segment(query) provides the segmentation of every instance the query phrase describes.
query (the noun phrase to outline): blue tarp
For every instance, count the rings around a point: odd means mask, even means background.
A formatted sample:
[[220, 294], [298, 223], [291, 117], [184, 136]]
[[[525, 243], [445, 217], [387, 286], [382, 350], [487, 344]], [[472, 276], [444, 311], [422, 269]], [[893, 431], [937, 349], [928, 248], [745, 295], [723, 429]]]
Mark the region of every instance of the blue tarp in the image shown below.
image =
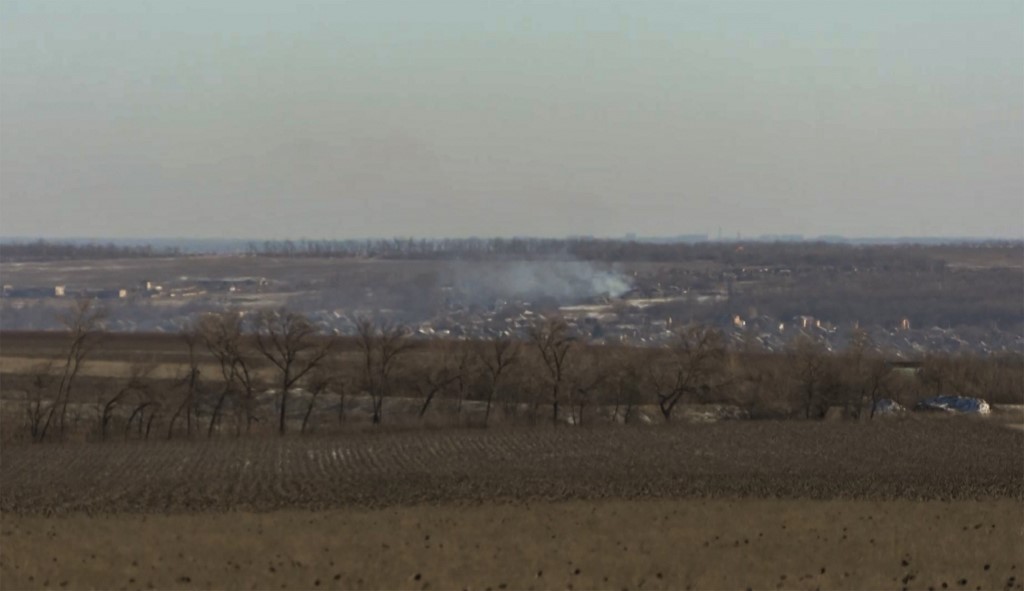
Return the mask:
[[937, 396], [920, 401], [915, 407], [916, 411], [940, 411], [956, 413], [988, 414], [991, 412], [989, 404], [985, 401], [979, 398], [964, 397], [956, 396]]

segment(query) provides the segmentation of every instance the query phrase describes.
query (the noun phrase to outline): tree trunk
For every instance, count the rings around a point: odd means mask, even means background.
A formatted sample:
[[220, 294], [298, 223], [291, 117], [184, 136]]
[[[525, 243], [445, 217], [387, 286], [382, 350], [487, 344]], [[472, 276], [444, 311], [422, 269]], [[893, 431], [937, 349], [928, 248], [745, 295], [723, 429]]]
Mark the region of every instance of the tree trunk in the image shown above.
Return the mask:
[[183, 411], [186, 413], [186, 418], [188, 435], [190, 435], [191, 427], [191, 394], [189, 394], [172, 416], [169, 423], [167, 439], [171, 439], [173, 436], [174, 427], [179, 417]]
[[139, 418], [139, 425], [138, 429], [141, 436], [142, 432], [142, 427], [145, 409], [150, 404], [144, 403], [137, 406], [133, 411], [129, 418], [125, 427], [125, 439], [127, 441], [133, 421], [137, 415]]
[[306, 410], [303, 420], [301, 430], [302, 433], [306, 433], [307, 429], [308, 422], [315, 404], [317, 394], [314, 394], [311, 398]]
[[418, 418], [421, 419], [423, 418], [431, 403], [433, 398], [439, 390], [439, 388], [432, 388], [425, 397], [423, 404], [422, 404], [418, 414]]
[[279, 420], [279, 434], [284, 435], [286, 431], [286, 423], [287, 401], [288, 398], [287, 391], [282, 392], [282, 396]]
[[61, 393], [59, 391], [57, 397], [51, 405], [47, 414], [46, 422], [45, 420], [40, 431], [38, 441], [42, 442], [45, 438], [48, 432], [49, 428], [56, 413], [56, 410], [60, 402]]
[[488, 393], [488, 396], [486, 401], [484, 422], [483, 423], [484, 427], [488, 426], [490, 412], [491, 412], [492, 401], [495, 395], [496, 387], [492, 386]]
[[[286, 381], [282, 386], [281, 403], [279, 421], [279, 434], [284, 435], [286, 431], [286, 417], [289, 388]], [[287, 374], [285, 378], [287, 381]]]
[[382, 406], [383, 400], [382, 395], [379, 394], [373, 397], [373, 409], [372, 422], [374, 425], [378, 425], [382, 423]]
[[101, 441], [105, 441], [107, 436], [107, 430], [111, 417], [109, 413], [107, 408], [105, 408], [101, 419]]
[[673, 409], [673, 405], [666, 399], [659, 399], [659, 408], [662, 413], [664, 418], [666, 422], [669, 422], [671, 418], [671, 414]]
[[151, 413], [146, 427], [145, 434], [145, 439], [148, 440], [154, 419], [156, 418], [156, 412]]
[[213, 432], [219, 418], [222, 407], [228, 393], [226, 389], [222, 393], [215, 406], [210, 420], [207, 434], [208, 438], [212, 437]]

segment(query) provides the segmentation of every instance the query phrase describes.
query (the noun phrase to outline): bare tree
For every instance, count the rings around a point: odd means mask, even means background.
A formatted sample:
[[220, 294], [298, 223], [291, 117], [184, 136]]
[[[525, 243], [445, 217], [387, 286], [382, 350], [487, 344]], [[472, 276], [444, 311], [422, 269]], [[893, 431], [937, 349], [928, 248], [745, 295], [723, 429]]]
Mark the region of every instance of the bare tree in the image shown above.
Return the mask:
[[338, 421], [339, 425], [345, 422], [346, 418], [345, 407], [348, 391], [351, 383], [350, 379], [341, 378], [337, 381], [335, 385], [339, 400], [338, 405]]
[[[150, 388], [143, 388], [134, 391], [136, 400], [133, 408], [125, 425], [125, 441], [129, 438], [130, 432], [133, 422], [137, 423], [137, 428], [139, 438], [144, 438], [148, 439], [153, 420], [155, 419], [161, 406], [159, 400], [152, 396], [152, 392]], [[149, 411], [149, 418], [147, 422], [146, 418], [146, 412]], [[135, 422], [136, 417], [139, 419]]]
[[97, 333], [106, 314], [104, 310], [95, 306], [92, 300], [82, 299], [76, 301], [69, 312], [62, 317], [62, 322], [69, 332], [71, 339], [65, 356], [54, 402], [50, 407], [45, 420], [38, 432], [38, 441], [43, 441], [56, 417], [59, 426], [59, 431], [61, 439], [65, 437], [67, 409], [74, 382], [86, 358], [92, 351], [98, 338]]
[[668, 357], [656, 360], [650, 366], [650, 378], [658, 399], [659, 408], [665, 420], [669, 422], [674, 409], [685, 397], [704, 393], [723, 386], [723, 364], [726, 354], [724, 338], [717, 330], [700, 326], [695, 326], [679, 332]]
[[463, 405], [470, 391], [470, 387], [476, 374], [476, 368], [475, 360], [468, 346], [461, 346], [457, 349], [456, 358], [456, 373], [457, 377], [454, 383], [457, 400], [456, 414], [461, 415], [463, 409]]
[[334, 376], [325, 369], [322, 364], [311, 371], [307, 380], [306, 388], [310, 395], [305, 414], [304, 413], [301, 429], [301, 433], [306, 433], [308, 428], [310, 418], [315, 407], [317, 398], [323, 393], [327, 391], [335, 382]]
[[631, 359], [625, 356], [609, 370], [614, 375], [610, 392], [614, 403], [613, 418], [617, 419], [621, 417], [623, 424], [628, 424], [633, 417], [641, 401], [641, 385], [642, 377], [637, 364]]
[[843, 374], [844, 382], [840, 398], [846, 408], [847, 415], [854, 419], [860, 419], [866, 404], [868, 409], [868, 418], [873, 420], [879, 401], [890, 394], [889, 380], [891, 369], [881, 356], [877, 354], [875, 343], [868, 333], [861, 329], [855, 329], [851, 337], [849, 346], [836, 361], [841, 365], [837, 371]]
[[569, 334], [569, 328], [565, 321], [558, 317], [552, 317], [543, 321], [531, 329], [530, 337], [542, 360], [548, 375], [551, 395], [553, 424], [557, 428], [559, 417], [559, 407], [562, 391], [566, 377], [567, 363], [567, 356], [574, 343], [574, 339]]
[[827, 378], [828, 369], [827, 365], [828, 361], [821, 345], [808, 337], [802, 335], [791, 347], [787, 353], [790, 364], [794, 372], [804, 417], [809, 419], [813, 416], [819, 418], [825, 415], [828, 407], [828, 403], [824, 392]]
[[207, 430], [207, 438], [211, 437], [218, 423], [227, 400], [234, 394], [240, 408], [246, 413], [246, 425], [247, 431], [255, 419], [254, 415], [256, 376], [251, 366], [250, 355], [245, 346], [242, 317], [238, 311], [228, 311], [223, 313], [204, 315], [199, 322], [198, 331], [207, 349], [218, 362], [221, 372], [222, 386], [212, 410]]
[[[891, 367], [880, 357], [874, 357], [865, 361], [860, 369], [860, 389], [862, 397], [869, 405], [869, 420], [874, 418], [880, 399], [891, 396], [893, 389], [890, 384], [892, 373]], [[858, 408], [857, 417], [859, 418], [861, 412]]]
[[186, 425], [186, 434], [191, 438], [192, 428], [192, 420], [195, 410], [195, 406], [200, 384], [200, 372], [197, 352], [197, 348], [202, 338], [197, 324], [193, 323], [182, 332], [182, 337], [188, 352], [188, 372], [184, 379], [185, 394], [181, 403], [171, 417], [169, 423], [167, 436], [169, 440], [173, 435], [175, 424], [180, 415], [184, 412]]
[[39, 440], [44, 421], [56, 401], [49, 399], [50, 391], [56, 379], [54, 361], [48, 361], [38, 365], [33, 369], [31, 381], [25, 393], [26, 398], [25, 403], [26, 417], [28, 421], [30, 434], [33, 441]]
[[454, 343], [444, 342], [440, 344], [440, 361], [429, 357], [414, 377], [416, 387], [423, 399], [418, 415], [420, 419], [424, 417], [430, 405], [438, 393], [443, 392], [461, 378], [458, 356], [452, 352], [459, 350]]
[[407, 338], [403, 327], [385, 324], [379, 327], [370, 319], [362, 318], [357, 321], [357, 343], [363, 358], [360, 375], [363, 389], [372, 397], [372, 423], [378, 425], [383, 421], [383, 401], [391, 392], [392, 382], [397, 360], [412, 347]]
[[499, 338], [488, 343], [485, 348], [480, 349], [481, 364], [485, 367], [489, 383], [486, 402], [484, 421], [484, 427], [488, 425], [492, 402], [497, 395], [503, 377], [511, 366], [517, 362], [520, 352], [520, 343], [507, 338]]
[[280, 403], [278, 432], [282, 435], [286, 432], [286, 417], [289, 392], [294, 385], [322, 362], [332, 348], [333, 338], [318, 338], [316, 328], [304, 315], [282, 309], [274, 311], [263, 311], [257, 316], [256, 342], [259, 352], [279, 370]]
[[756, 350], [739, 354], [736, 358], [738, 362], [731, 372], [739, 386], [733, 391], [738, 397], [736, 404], [749, 412], [751, 416], [777, 416], [782, 413], [791, 411], [788, 394], [790, 389], [788, 378], [789, 370], [786, 364], [779, 361], [782, 357], [778, 355]]
[[[148, 378], [155, 366], [138, 362], [133, 362], [130, 367], [128, 376], [114, 391], [111, 395], [102, 400], [99, 409], [99, 422], [98, 429], [101, 441], [107, 438], [110, 425], [113, 419], [116, 408], [134, 393], [138, 400], [142, 401], [149, 388]], [[138, 410], [137, 406], [126, 425], [125, 435], [127, 439], [127, 431]]]
[[521, 369], [517, 374], [516, 386], [519, 392], [519, 396], [526, 401], [526, 417], [531, 424], [536, 424], [541, 418], [541, 407], [544, 401], [549, 400], [551, 394], [549, 372], [540, 355], [528, 355], [521, 359], [520, 365]]
[[237, 313], [226, 312], [219, 314], [208, 314], [201, 318], [199, 325], [200, 334], [208, 350], [219, 363], [222, 381], [222, 387], [212, 410], [207, 430], [207, 438], [212, 437], [214, 431], [219, 420], [221, 411], [227, 398], [233, 390], [236, 377], [236, 360], [240, 359], [241, 324]]
[[575, 425], [583, 426], [585, 411], [597, 392], [605, 386], [610, 374], [611, 368], [606, 361], [603, 349], [595, 347], [587, 350], [585, 355], [581, 355], [574, 367], [572, 382], [569, 392], [570, 411]]

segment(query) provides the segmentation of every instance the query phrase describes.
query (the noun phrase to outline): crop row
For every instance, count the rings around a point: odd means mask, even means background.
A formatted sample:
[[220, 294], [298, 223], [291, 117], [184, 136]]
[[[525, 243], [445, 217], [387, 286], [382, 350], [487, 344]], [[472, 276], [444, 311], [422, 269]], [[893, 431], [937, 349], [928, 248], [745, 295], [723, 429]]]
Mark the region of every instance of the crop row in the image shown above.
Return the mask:
[[19, 513], [133, 512], [381, 506], [425, 503], [655, 497], [933, 498], [938, 499], [1010, 497], [1024, 499], [1024, 433], [973, 421], [880, 421], [872, 424], [768, 422], [743, 422], [642, 429], [551, 429], [531, 428], [360, 433], [331, 436], [51, 445], [7, 445], [0, 453], [0, 510]]

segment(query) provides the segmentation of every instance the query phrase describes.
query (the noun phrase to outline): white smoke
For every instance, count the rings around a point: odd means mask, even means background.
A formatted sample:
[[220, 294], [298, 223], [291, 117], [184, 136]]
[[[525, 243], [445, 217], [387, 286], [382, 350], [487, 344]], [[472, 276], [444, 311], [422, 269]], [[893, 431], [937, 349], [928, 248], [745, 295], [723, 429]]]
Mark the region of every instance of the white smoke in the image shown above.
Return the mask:
[[561, 303], [573, 303], [602, 296], [619, 297], [631, 289], [631, 284], [626, 276], [612, 268], [601, 268], [590, 262], [566, 260], [549, 261], [507, 261], [479, 264], [456, 264], [452, 267], [454, 288], [471, 301], [483, 302], [497, 298], [521, 298], [525, 299], [552, 298]]

